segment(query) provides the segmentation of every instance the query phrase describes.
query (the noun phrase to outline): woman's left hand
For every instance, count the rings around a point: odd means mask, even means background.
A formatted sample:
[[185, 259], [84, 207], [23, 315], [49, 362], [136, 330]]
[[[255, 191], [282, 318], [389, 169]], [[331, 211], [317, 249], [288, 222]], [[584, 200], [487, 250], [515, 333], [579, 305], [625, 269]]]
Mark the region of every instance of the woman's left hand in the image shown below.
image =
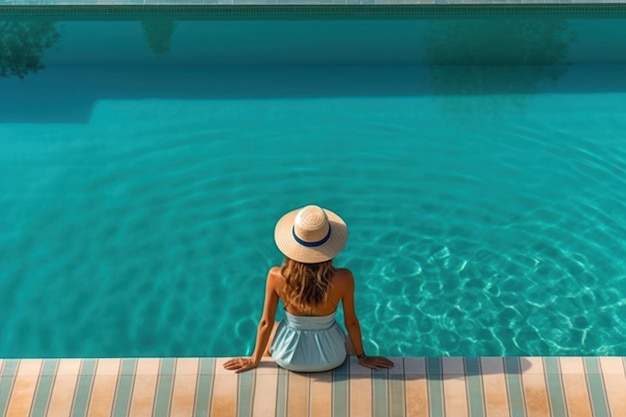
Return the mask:
[[252, 369], [258, 365], [250, 358], [234, 358], [227, 361], [223, 365], [225, 369], [229, 370], [233, 370], [237, 373], [243, 372]]

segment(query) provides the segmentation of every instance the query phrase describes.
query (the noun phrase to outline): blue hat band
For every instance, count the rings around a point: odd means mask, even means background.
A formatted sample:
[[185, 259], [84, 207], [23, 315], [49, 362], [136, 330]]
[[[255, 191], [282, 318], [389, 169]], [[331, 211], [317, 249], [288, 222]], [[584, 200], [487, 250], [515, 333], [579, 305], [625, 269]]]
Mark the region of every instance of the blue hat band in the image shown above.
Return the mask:
[[301, 245], [307, 247], [317, 247], [322, 245], [328, 241], [331, 235], [331, 228], [329, 223], [328, 232], [325, 237], [320, 240], [312, 242], [308, 242], [301, 239], [296, 235], [295, 231], [295, 227], [292, 227], [292, 234], [296, 242]]

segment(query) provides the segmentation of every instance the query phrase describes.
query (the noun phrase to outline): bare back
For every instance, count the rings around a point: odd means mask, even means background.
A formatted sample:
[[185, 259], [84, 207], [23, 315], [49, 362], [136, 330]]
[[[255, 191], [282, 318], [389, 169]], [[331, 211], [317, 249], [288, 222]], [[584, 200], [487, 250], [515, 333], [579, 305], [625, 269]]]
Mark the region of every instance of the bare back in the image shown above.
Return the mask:
[[[338, 268], [330, 281], [329, 290], [326, 301], [317, 306], [317, 311], [312, 315], [319, 316], [330, 315], [336, 311], [340, 302], [344, 299], [352, 277], [350, 271], [346, 269]], [[281, 267], [273, 267], [270, 271], [270, 279], [278, 296], [283, 302], [286, 311], [293, 315], [300, 316], [311, 315], [300, 310], [294, 305], [285, 303], [286, 283], [281, 273]]]

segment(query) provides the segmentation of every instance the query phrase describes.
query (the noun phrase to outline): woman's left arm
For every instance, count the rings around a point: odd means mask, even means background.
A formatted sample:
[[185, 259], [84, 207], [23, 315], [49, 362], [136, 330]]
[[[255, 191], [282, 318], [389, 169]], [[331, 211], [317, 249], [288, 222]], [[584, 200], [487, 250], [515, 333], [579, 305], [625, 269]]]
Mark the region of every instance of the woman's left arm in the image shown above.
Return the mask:
[[228, 370], [233, 370], [238, 373], [251, 369], [257, 366], [261, 360], [267, 346], [274, 324], [276, 311], [279, 299], [275, 281], [277, 277], [271, 269], [267, 276], [266, 283], [265, 298], [262, 316], [258, 326], [255, 348], [252, 356], [245, 358], [233, 358], [224, 363], [224, 368]]

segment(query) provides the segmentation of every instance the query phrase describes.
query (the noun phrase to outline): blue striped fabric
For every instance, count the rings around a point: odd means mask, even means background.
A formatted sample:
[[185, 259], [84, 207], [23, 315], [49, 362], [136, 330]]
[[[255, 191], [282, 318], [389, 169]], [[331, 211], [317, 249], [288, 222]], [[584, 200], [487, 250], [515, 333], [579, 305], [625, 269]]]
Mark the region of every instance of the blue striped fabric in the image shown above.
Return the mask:
[[74, 402], [72, 410], [72, 417], [80, 417], [85, 416], [88, 408], [88, 403], [91, 397], [91, 392], [97, 363], [97, 359], [83, 359], [80, 373], [74, 397]]
[[[468, 357], [454, 363], [463, 364], [465, 378], [464, 391], [456, 395], [444, 390], [444, 382], [449, 375], [445, 374], [442, 358], [424, 358], [425, 371], [405, 372], [404, 358], [394, 358], [397, 367], [387, 370], [365, 371], [354, 361], [348, 361], [332, 372], [332, 380], [324, 382], [333, 385], [328, 388], [328, 399], [315, 398], [316, 404], [326, 400], [332, 417], [355, 417], [355, 410], [351, 410], [350, 404], [361, 406], [360, 397], [371, 399], [371, 417], [404, 417], [411, 410], [428, 410], [429, 416], [441, 416], [445, 414], [447, 398], [467, 398], [467, 415], [473, 417], [486, 417], [486, 409], [481, 358]], [[21, 367], [20, 359], [0, 360], [0, 417], [16, 416], [16, 410], [30, 409], [30, 417], [47, 417], [56, 377], [63, 359], [45, 359], [30, 399], [23, 398], [25, 390], [18, 388], [34, 377], [27, 372], [37, 372], [38, 365]], [[293, 374], [275, 367], [276, 379], [261, 379], [256, 371], [240, 374], [237, 379], [237, 389], [232, 394], [237, 405], [234, 417], [253, 416], [256, 401], [272, 401], [278, 417], [288, 417], [289, 396], [297, 386], [308, 387], [310, 393], [315, 374]], [[612, 373], [611, 383], [622, 381], [626, 393], [626, 358], [619, 358], [623, 368], [603, 370], [598, 357], [584, 357], [581, 362], [584, 366], [584, 375], [594, 417], [614, 416], [619, 417], [626, 416], [626, 400], [623, 407], [613, 401], [610, 407], [603, 372]], [[546, 357], [535, 363], [543, 364], [543, 371], [533, 370], [535, 383], [543, 378], [551, 415], [567, 417], [576, 410], [568, 410], [567, 404], [573, 402], [565, 398], [568, 379], [563, 379], [562, 371], [579, 373], [576, 369], [562, 370], [561, 363], [567, 368], [566, 362], [556, 357]], [[526, 403], [524, 375], [530, 362], [523, 358], [503, 357], [506, 390], [510, 407], [507, 417], [524, 417], [533, 415], [532, 404]], [[216, 375], [224, 372], [214, 358], [200, 358], [195, 386], [190, 386], [189, 417], [210, 415]], [[136, 381], [135, 373], [141, 359], [127, 358], [121, 360], [117, 378], [109, 379], [114, 385], [114, 399], [103, 402], [111, 405], [110, 413], [102, 412], [113, 417], [128, 417]], [[153, 401], [153, 416], [171, 416], [172, 401], [177, 364], [177, 358], [164, 358], [154, 363], [156, 382]], [[98, 364], [98, 359], [85, 359], [80, 362], [70, 416], [85, 417], [92, 401], [95, 375]], [[410, 404], [416, 397], [407, 397], [407, 388], [410, 381], [425, 379], [425, 399], [429, 404]], [[371, 378], [371, 393], [350, 392], [351, 378]], [[261, 382], [270, 380], [277, 386], [266, 392], [275, 392], [274, 398], [255, 398]], [[307, 415], [312, 417], [313, 400], [309, 398]], [[18, 400], [29, 401], [22, 408]], [[426, 412], [417, 415], [426, 417]]]
[[38, 385], [35, 394], [34, 404], [33, 405], [31, 414], [37, 416], [42, 416], [46, 415], [52, 389], [54, 378], [58, 365], [58, 360], [54, 359], [50, 360], [44, 361], [42, 368], [42, 374]]
[[173, 381], [176, 362], [175, 358], [164, 358], [161, 360], [160, 373], [157, 388], [157, 392], [155, 402], [154, 417], [165, 417], [169, 415], [171, 398], [172, 397]]
[[525, 417], [525, 407], [523, 395], [519, 358], [515, 357], [506, 357], [504, 362], [508, 388], [511, 417]]
[[406, 409], [405, 405], [406, 401], [405, 395], [404, 372], [404, 361], [401, 359], [393, 361], [396, 363], [395, 367], [389, 370], [388, 375], [389, 380], [388, 383], [389, 396], [388, 400], [389, 408], [389, 417], [401, 417], [405, 415]]
[[465, 365], [467, 385], [467, 390], [469, 409], [469, 414], [473, 417], [484, 417], [485, 413], [485, 408], [483, 400], [483, 390], [481, 376], [480, 359], [476, 357], [465, 358]]
[[136, 359], [129, 358], [131, 359], [123, 359], [121, 363], [121, 374], [119, 377], [116, 392], [113, 410], [113, 417], [124, 417], [128, 415], [130, 404], [130, 397], [133, 385], [136, 366]]
[[374, 416], [388, 416], [390, 411], [388, 394], [389, 387], [388, 370], [379, 370], [372, 373], [373, 384], [373, 412]]
[[443, 389], [442, 378], [443, 380], [441, 359], [439, 358], [430, 357], [426, 359], [426, 364], [428, 380], [428, 384], [429, 398], [431, 414], [435, 416], [444, 416]]
[[238, 395], [237, 412], [238, 417], [244, 417], [252, 415], [252, 400], [254, 391], [255, 379], [255, 372], [247, 372], [239, 375], [239, 387], [237, 395]]
[[286, 417], [287, 413], [287, 393], [288, 389], [287, 382], [287, 373], [283, 370], [278, 370], [278, 379], [276, 413], [276, 417]]
[[333, 398], [332, 409], [334, 417], [343, 417], [348, 415], [348, 407], [349, 401], [348, 386], [349, 364], [349, 360], [346, 360], [340, 367], [334, 370], [333, 375]]
[[17, 369], [18, 364], [18, 360], [4, 360], [0, 375], [0, 413], [4, 416], [8, 405], [8, 401], [13, 385], [15, 373]]
[[546, 372], [548, 395], [552, 415], [557, 416], [561, 415], [563, 416], [567, 416], [567, 412], [565, 404], [565, 400], [561, 377], [559, 361], [557, 357], [548, 357], [544, 359], [544, 365]]
[[210, 406], [210, 400], [212, 391], [214, 370], [214, 366], [215, 360], [212, 358], [202, 358], [200, 361], [200, 375], [198, 376], [198, 380], [195, 398], [195, 416], [205, 416], [209, 414]]
[[587, 377], [587, 383], [591, 400], [594, 415], [601, 416], [607, 416], [609, 415], [607, 399], [601, 374], [598, 358], [592, 357], [583, 358]]

